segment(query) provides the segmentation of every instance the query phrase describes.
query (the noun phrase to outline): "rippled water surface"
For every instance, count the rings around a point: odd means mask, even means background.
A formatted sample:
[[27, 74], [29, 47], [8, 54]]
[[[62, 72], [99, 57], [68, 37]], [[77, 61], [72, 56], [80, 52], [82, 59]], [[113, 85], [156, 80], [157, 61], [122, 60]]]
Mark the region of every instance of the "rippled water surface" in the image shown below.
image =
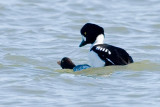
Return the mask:
[[[160, 23], [160, 0], [87, 0], [9, 0], [1, 0], [0, 3], [0, 91], [0, 106], [3, 107], [54, 107], [127, 107], [131, 106], [136, 107], [159, 107], [160, 103]], [[89, 63], [87, 58], [90, 45], [80, 48], [78, 47], [81, 41], [80, 29], [86, 22], [92, 22], [104, 27], [106, 37], [105, 42], [109, 44], [124, 48], [134, 59], [135, 63], [125, 66], [114, 66], [98, 68], [92, 68], [79, 72], [73, 72], [70, 70], [63, 70], [57, 65], [57, 61], [65, 56], [69, 57], [77, 64]]]

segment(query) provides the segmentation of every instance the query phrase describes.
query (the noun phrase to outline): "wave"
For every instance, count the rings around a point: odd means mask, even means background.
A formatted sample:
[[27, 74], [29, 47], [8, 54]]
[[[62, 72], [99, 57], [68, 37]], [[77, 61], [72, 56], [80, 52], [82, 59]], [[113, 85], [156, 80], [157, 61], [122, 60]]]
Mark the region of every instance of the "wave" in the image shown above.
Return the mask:
[[108, 76], [112, 74], [113, 73], [122, 71], [126, 71], [131, 72], [135, 71], [139, 72], [144, 71], [160, 71], [160, 64], [152, 62], [148, 60], [143, 60], [145, 61], [135, 62], [135, 63], [123, 66], [110, 66], [95, 68], [89, 68], [81, 71], [73, 72], [73, 70], [69, 69], [54, 70], [56, 71], [54, 72], [64, 73], [68, 73], [78, 75], [94, 76]]

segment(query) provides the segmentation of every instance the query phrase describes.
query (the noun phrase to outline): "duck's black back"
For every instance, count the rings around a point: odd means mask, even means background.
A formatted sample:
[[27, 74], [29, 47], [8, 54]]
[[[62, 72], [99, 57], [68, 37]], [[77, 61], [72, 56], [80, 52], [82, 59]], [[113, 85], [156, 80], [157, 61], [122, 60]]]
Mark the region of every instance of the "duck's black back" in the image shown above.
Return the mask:
[[106, 44], [100, 44], [93, 46], [90, 51], [93, 51], [98, 54], [99, 57], [104, 61], [105, 61], [105, 66], [114, 65], [126, 65], [130, 63], [133, 63], [133, 59], [132, 58], [124, 49], [110, 45]]

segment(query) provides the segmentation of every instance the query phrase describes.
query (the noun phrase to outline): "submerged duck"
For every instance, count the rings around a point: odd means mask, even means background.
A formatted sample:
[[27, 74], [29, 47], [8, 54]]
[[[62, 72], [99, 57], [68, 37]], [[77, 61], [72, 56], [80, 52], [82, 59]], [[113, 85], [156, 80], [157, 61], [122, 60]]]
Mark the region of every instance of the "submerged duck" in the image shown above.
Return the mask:
[[59, 66], [60, 65], [62, 68], [63, 69], [73, 69], [74, 72], [83, 70], [91, 67], [87, 64], [80, 65], [76, 65], [72, 62], [70, 58], [66, 57], [65, 57], [63, 58], [62, 59], [62, 60], [57, 62]]
[[80, 45], [78, 46], [80, 47], [84, 46], [88, 44], [91, 44], [90, 53], [90, 60], [92, 67], [100, 67], [114, 65], [126, 65], [134, 62], [132, 58], [124, 49], [114, 46], [108, 44], [104, 44], [104, 42], [103, 42], [105, 37], [104, 33], [104, 29], [101, 27], [95, 24], [90, 23], [86, 23], [81, 29], [82, 41]]

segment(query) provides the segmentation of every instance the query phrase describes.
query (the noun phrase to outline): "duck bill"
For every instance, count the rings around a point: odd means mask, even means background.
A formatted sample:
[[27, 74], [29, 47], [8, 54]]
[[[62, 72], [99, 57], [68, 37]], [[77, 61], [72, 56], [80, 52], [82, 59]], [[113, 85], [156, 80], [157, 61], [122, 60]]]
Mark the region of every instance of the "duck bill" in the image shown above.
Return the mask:
[[85, 46], [87, 44], [86, 41], [82, 40], [81, 45], [80, 43], [79, 47]]
[[57, 61], [57, 64], [61, 66], [61, 61]]

